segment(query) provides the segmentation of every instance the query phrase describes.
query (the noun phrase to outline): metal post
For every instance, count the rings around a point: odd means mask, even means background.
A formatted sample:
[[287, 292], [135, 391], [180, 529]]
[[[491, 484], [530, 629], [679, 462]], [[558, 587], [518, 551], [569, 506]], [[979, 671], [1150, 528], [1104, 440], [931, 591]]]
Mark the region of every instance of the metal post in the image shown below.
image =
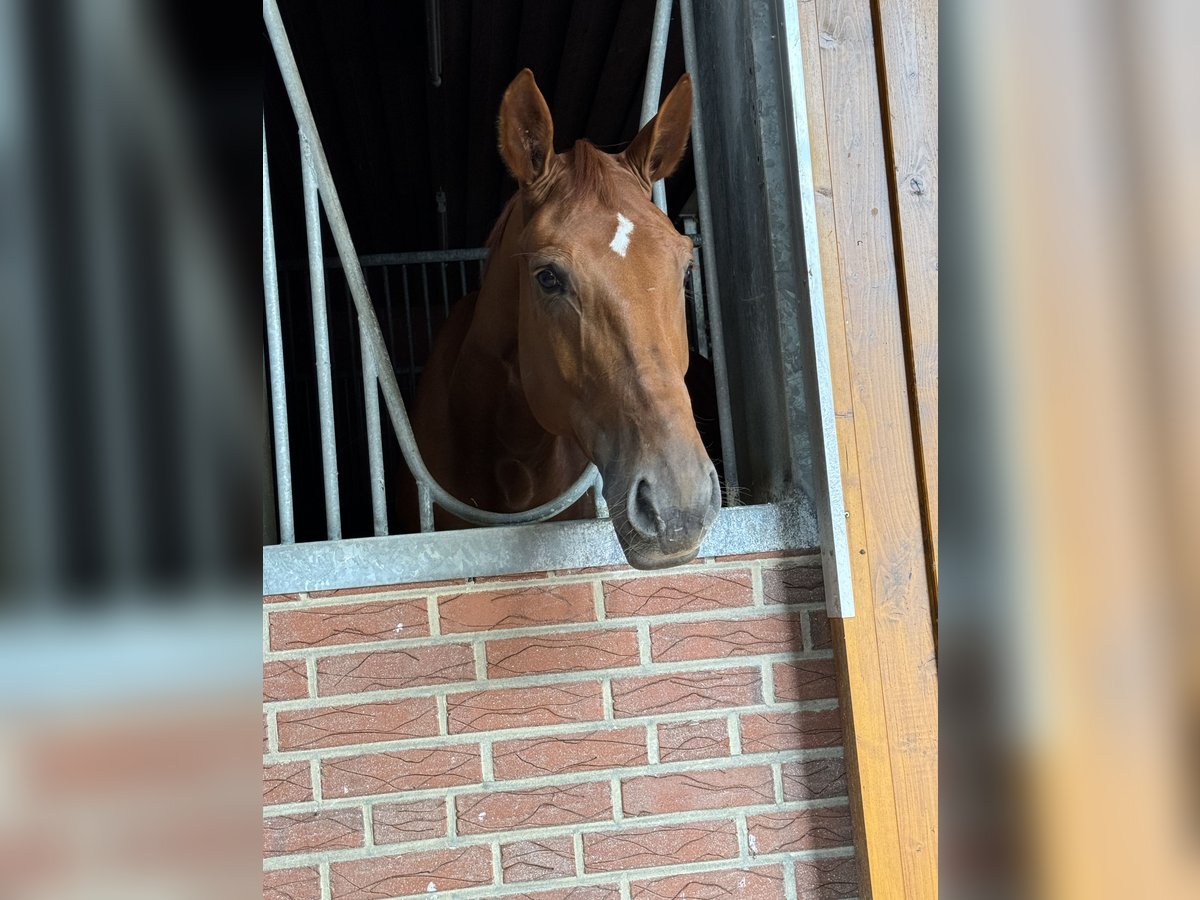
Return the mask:
[[[722, 459], [726, 485], [730, 498], [735, 497], [738, 484], [731, 407], [728, 388], [728, 378], [723, 337], [722, 318], [715, 254], [705, 251], [702, 255], [707, 285], [709, 325], [712, 347], [712, 359], [717, 390], [718, 417], [721, 431]], [[692, 143], [697, 195], [702, 235], [711, 250], [713, 235], [700, 88], [697, 79], [697, 55], [693, 16], [692, 0], [680, 0], [681, 20], [686, 71], [692, 74], [694, 82], [692, 121]]]
[[374, 530], [375, 536], [385, 536], [388, 532], [386, 493], [379, 400], [378, 383], [373, 356], [370, 352], [367, 336], [363, 332], [360, 342], [363, 376], [368, 454]]
[[266, 314], [266, 332], [270, 379], [271, 412], [273, 424], [275, 471], [280, 543], [287, 544], [295, 542], [288, 420], [279, 290], [278, 284], [269, 175], [264, 122], [263, 129], [263, 273]]
[[314, 335], [323, 475], [328, 539], [332, 540], [341, 539], [340, 506], [336, 441], [332, 386], [330, 344], [326, 307], [324, 269], [321, 245], [321, 224], [318, 188], [310, 139], [302, 126], [300, 130], [301, 161], [305, 216], [307, 232]]
[[[671, 10], [673, 5], [673, 0], [657, 0], [651, 38], [651, 44], [647, 68], [639, 127], [643, 127], [656, 115], [660, 101]], [[667, 210], [664, 183], [660, 180], [653, 183], [652, 194], [655, 203], [665, 214]]]
[[692, 215], [682, 217], [684, 232], [693, 239], [691, 282], [693, 287], [691, 301], [698, 353], [705, 358], [710, 358], [704, 294], [702, 268], [702, 251], [698, 240], [696, 220]]

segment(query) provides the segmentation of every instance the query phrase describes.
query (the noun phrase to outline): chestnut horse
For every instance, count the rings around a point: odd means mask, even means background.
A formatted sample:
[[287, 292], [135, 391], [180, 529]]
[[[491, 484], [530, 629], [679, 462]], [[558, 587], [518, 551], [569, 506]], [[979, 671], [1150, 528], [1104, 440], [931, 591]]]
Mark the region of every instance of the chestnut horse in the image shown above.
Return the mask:
[[[579, 476], [590, 459], [600, 470], [613, 525], [628, 562], [639, 568], [659, 568], [691, 561], [719, 509], [721, 494], [717, 475], [698, 434], [684, 380], [688, 359], [683, 282], [692, 257], [692, 244], [651, 201], [651, 183], [672, 174], [684, 153], [690, 128], [692, 84], [685, 74], [624, 153], [606, 154], [582, 139], [567, 153], [555, 153], [550, 111], [528, 68], [506, 88], [499, 114], [499, 152], [520, 187], [492, 230], [488, 264], [480, 291], [459, 301], [438, 336], [420, 383], [412, 420], [418, 444], [431, 473], [454, 496], [485, 509], [519, 512], [555, 498]], [[594, 512], [587, 494], [562, 516], [575, 519]], [[438, 528], [465, 524], [438, 509]]]

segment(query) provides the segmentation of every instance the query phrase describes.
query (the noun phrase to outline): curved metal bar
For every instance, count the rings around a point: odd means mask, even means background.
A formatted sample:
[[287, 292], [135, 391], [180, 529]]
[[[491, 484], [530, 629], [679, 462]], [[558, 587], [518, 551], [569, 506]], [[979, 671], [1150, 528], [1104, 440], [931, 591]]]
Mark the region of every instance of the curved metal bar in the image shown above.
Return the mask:
[[316, 177], [327, 218], [360, 320], [364, 340], [374, 357], [377, 377], [402, 454], [419, 487], [427, 489], [432, 501], [453, 515], [472, 523], [486, 525], [521, 524], [547, 520], [562, 513], [577, 501], [595, 482], [599, 471], [590, 463], [572, 485], [558, 497], [530, 510], [514, 513], [500, 513], [478, 509], [453, 497], [433, 478], [419, 452], [365, 281], [361, 265], [355, 252], [346, 220], [276, 1], [264, 0], [263, 11], [266, 26], [297, 123], [310, 142]]

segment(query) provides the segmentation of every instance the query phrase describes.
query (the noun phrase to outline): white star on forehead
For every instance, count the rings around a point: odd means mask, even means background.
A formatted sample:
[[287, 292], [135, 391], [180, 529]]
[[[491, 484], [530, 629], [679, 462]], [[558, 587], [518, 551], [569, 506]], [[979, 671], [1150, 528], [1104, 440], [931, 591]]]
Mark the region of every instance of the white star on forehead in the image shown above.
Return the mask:
[[630, 241], [630, 236], [634, 230], [634, 223], [622, 214], [618, 212], [617, 217], [618, 222], [616, 230], [610, 244], [610, 248], [620, 256], [625, 257]]

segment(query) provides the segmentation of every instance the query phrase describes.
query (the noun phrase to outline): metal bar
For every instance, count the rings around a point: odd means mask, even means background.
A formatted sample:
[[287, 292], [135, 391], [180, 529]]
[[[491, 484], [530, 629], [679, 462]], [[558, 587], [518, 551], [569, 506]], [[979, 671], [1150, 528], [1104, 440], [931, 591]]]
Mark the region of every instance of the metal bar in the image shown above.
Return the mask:
[[295, 538], [286, 389], [280, 305], [268, 163], [264, 122], [262, 129], [263, 143], [263, 273], [266, 316], [265, 323], [270, 379], [271, 412], [273, 425], [275, 473], [280, 542], [284, 544], [294, 543]]
[[[352, 539], [335, 542], [315, 542], [263, 548], [263, 591], [264, 595], [458, 578], [486, 573], [507, 574], [619, 564], [626, 562], [610, 522], [603, 519], [587, 519], [531, 525]], [[817, 545], [818, 533], [811, 506], [803, 503], [779, 503], [723, 509], [700, 546], [698, 558], [739, 554], [811, 549]]]
[[418, 497], [420, 528], [421, 532], [426, 533], [434, 531], [434, 525], [432, 501], [430, 490], [428, 486], [418, 481]]
[[318, 399], [327, 532], [331, 540], [341, 538], [340, 503], [338, 481], [336, 439], [332, 388], [331, 357], [326, 305], [324, 271], [321, 254], [321, 225], [318, 189], [311, 143], [302, 124], [300, 132], [301, 161], [305, 214], [308, 244]]
[[454, 498], [433, 478], [420, 455], [388, 355], [380, 327], [368, 294], [362, 268], [356, 256], [348, 225], [300, 78], [298, 68], [275, 0], [264, 0], [264, 19], [294, 114], [302, 130], [311, 136], [315, 172], [330, 228], [349, 281], [353, 298], [374, 359], [388, 413], [402, 453], [420, 488], [428, 490], [431, 500], [452, 514], [469, 522], [485, 525], [521, 524], [548, 520], [566, 510], [593, 484], [597, 469], [589, 463], [573, 484], [558, 497], [532, 509], [516, 513], [498, 513], [479, 509]]
[[[661, 95], [663, 75], [673, 0], [657, 0], [655, 11], [639, 127], [645, 126], [657, 113]], [[652, 194], [655, 204], [666, 214], [667, 209], [664, 183], [660, 180], [655, 182], [652, 187]]]
[[408, 283], [408, 265], [402, 265], [403, 281], [403, 293], [405, 305], [405, 317], [408, 353], [408, 371], [410, 383], [410, 394], [415, 400], [416, 388], [415, 359], [412, 318], [412, 313]]
[[431, 312], [427, 268], [425, 264], [420, 265], [424, 303], [425, 315], [425, 321], [427, 336], [427, 343], [426, 347], [427, 351], [431, 351], [433, 346], [432, 325], [432, 316]]
[[[718, 417], [721, 431], [722, 459], [728, 496], [735, 497], [738, 484], [732, 413], [728, 387], [728, 375], [723, 337], [722, 318], [715, 255], [706, 252], [703, 257], [707, 279], [709, 326], [712, 345], [712, 359], [717, 390]], [[713, 232], [702, 116], [702, 95], [699, 83], [694, 83], [692, 129], [692, 145], [701, 231], [710, 242]], [[697, 70], [697, 56], [693, 15], [692, 0], [680, 0], [681, 20], [684, 48], [685, 68], [696, 80]]]
[[447, 319], [449, 318], [450, 304], [448, 288], [447, 271], [446, 262], [440, 264], [444, 311]]
[[381, 422], [380, 417], [378, 383], [374, 360], [369, 350], [368, 342], [364, 335], [360, 342], [363, 377], [367, 439], [374, 532], [377, 537], [388, 534], [388, 525]]
[[855, 614], [849, 543], [837, 434], [837, 426], [824, 298], [804, 75], [799, 14], [793, 2], [777, 2], [777, 16], [781, 26], [781, 56], [787, 79], [784, 84], [792, 114], [791, 134], [794, 151], [794, 187], [798, 200], [805, 266], [797, 270], [807, 272], [807, 295], [812, 357], [808, 393], [808, 410], [813, 438], [811, 444], [812, 468], [817, 487], [815, 501], [820, 536], [827, 611], [830, 617], [849, 617]]
[[709, 359], [708, 329], [705, 310], [701, 252], [696, 233], [696, 222], [694, 217], [686, 215], [683, 219], [684, 233], [693, 237], [692, 266], [691, 274], [692, 292], [691, 301], [696, 338], [697, 353]]
[[[365, 254], [358, 257], [360, 265], [364, 267], [399, 265], [418, 263], [453, 262], [483, 260], [488, 256], [488, 248], [464, 248], [447, 250], [400, 252], [373, 254]], [[326, 257], [323, 261], [325, 269], [343, 269], [340, 257]], [[281, 270], [286, 271], [291, 268], [307, 267], [307, 261], [291, 260], [278, 264]]]

